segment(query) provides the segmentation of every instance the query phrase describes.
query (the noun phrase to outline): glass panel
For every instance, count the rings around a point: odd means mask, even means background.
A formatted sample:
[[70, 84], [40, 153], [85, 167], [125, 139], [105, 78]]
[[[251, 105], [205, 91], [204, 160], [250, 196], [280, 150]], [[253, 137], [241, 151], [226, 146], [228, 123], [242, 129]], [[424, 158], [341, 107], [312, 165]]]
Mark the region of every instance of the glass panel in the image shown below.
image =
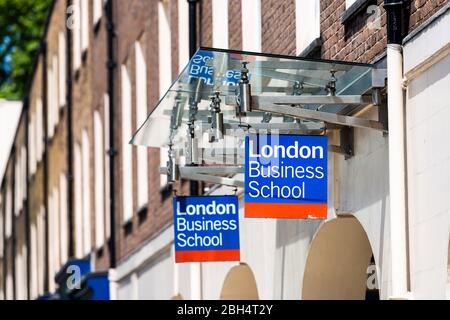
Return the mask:
[[[171, 145], [178, 152], [178, 156], [185, 156], [188, 139], [188, 121], [194, 118], [196, 137], [200, 138], [211, 126], [211, 114], [209, 110], [212, 98], [217, 91], [221, 100], [220, 109], [223, 114], [226, 131], [225, 137], [217, 142], [209, 143], [209, 139], [202, 139], [201, 148], [211, 148], [219, 150], [221, 144], [231, 142], [234, 150], [239, 146], [246, 130], [250, 127], [255, 130], [268, 124], [281, 131], [294, 132], [321, 130], [324, 124], [313, 121], [297, 120], [287, 117], [273, 115], [269, 116], [261, 112], [252, 112], [241, 118], [236, 115], [235, 105], [225, 104], [235, 100], [244, 60], [248, 62], [247, 66], [251, 87], [251, 94], [261, 96], [310, 95], [328, 95], [327, 85], [334, 75], [336, 79], [336, 95], [360, 95], [366, 93], [371, 87], [371, 77], [372, 65], [336, 61], [316, 60], [293, 57], [204, 48], [200, 48], [131, 140], [132, 144], [160, 147]], [[302, 107], [327, 112], [338, 113], [344, 110], [346, 105], [308, 105]], [[232, 155], [236, 155], [232, 149]]]

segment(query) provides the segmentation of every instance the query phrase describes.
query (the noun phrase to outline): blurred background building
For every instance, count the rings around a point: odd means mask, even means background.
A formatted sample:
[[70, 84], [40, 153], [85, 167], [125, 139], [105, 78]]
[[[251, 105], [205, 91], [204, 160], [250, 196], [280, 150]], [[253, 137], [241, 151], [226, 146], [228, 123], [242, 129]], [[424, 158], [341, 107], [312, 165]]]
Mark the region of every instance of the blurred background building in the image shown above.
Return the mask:
[[[17, 123], [12, 115], [4, 125], [4, 101], [0, 108], [1, 136], [1, 156], [6, 165], [0, 164], [0, 298], [9, 299], [219, 299], [223, 299], [412, 298], [444, 298], [450, 294], [448, 259], [450, 224], [450, 147], [448, 143], [450, 111], [450, 13], [448, 0], [399, 1], [402, 15], [400, 64], [405, 106], [403, 114], [405, 150], [399, 150], [406, 162], [405, 172], [407, 195], [404, 205], [408, 214], [404, 231], [404, 275], [392, 272], [392, 244], [389, 178], [389, 134], [355, 128], [352, 154], [329, 153], [329, 212], [327, 221], [241, 219], [241, 263], [174, 263], [171, 191], [175, 188], [180, 193], [232, 193], [228, 187], [209, 188], [183, 181], [173, 187], [159, 171], [159, 166], [165, 166], [167, 150], [132, 146], [128, 142], [199, 46], [376, 64], [379, 69], [386, 69], [388, 40], [386, 7], [381, 0], [154, 0], [56, 0], [52, 4], [29, 83], [20, 107], [8, 107], [8, 112], [20, 111]], [[378, 117], [378, 109], [368, 109], [361, 115], [370, 119]], [[375, 275], [377, 286], [367, 285]], [[405, 281], [395, 281], [397, 275]]]

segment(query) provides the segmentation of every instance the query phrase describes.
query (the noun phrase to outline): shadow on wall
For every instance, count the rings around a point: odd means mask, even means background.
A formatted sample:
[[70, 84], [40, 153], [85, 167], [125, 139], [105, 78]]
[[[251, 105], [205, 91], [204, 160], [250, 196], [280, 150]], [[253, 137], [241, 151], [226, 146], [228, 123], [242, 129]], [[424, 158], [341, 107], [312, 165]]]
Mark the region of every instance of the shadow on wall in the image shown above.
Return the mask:
[[220, 295], [220, 300], [258, 300], [259, 298], [257, 286], [255, 278], [253, 273], [250, 267], [245, 263], [240, 263], [239, 265], [232, 268], [230, 270], [226, 276], [223, 285]]
[[[367, 235], [359, 221], [353, 216], [337, 218], [329, 221], [321, 226], [311, 245], [307, 259], [303, 281], [302, 299], [309, 300], [323, 299], [330, 300], [336, 299], [363, 300], [370, 298], [378, 299], [377, 277], [372, 250]], [[371, 273], [370, 268], [374, 269]]]

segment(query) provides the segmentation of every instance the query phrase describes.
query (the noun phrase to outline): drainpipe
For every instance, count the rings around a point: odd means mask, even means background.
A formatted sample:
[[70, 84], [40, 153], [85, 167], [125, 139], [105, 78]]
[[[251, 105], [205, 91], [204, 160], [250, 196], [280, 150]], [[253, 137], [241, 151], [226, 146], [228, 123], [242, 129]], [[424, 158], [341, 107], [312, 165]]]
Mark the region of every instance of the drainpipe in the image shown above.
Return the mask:
[[114, 73], [116, 68], [116, 64], [114, 58], [114, 40], [115, 36], [113, 4], [113, 0], [109, 0], [106, 4], [107, 30], [107, 73], [109, 104], [109, 148], [108, 152], [109, 158], [109, 202], [110, 226], [109, 249], [110, 267], [109, 271], [110, 289], [110, 300], [117, 300], [117, 278], [115, 270], [117, 264], [116, 239], [116, 233], [115, 198], [115, 174], [114, 161], [117, 154], [114, 143], [115, 142], [114, 131]]
[[[74, 218], [73, 211], [74, 204], [73, 200], [74, 196], [73, 182], [73, 142], [72, 99], [73, 99], [72, 92], [73, 88], [72, 81], [72, 34], [70, 29], [66, 27], [66, 83], [66, 101], [67, 123], [67, 187], [68, 231], [68, 257], [72, 259], [75, 255], [74, 236]], [[68, 9], [72, 4], [72, 0], [67, 0], [66, 5], [66, 22], [70, 17], [71, 13]]]
[[198, 0], [187, 0], [189, 5], [189, 47], [190, 57], [191, 57], [195, 54], [197, 47], [197, 6]]
[[[197, 6], [198, 0], [187, 0], [189, 7], [189, 55], [191, 59], [195, 53], [197, 49]], [[192, 180], [188, 183], [190, 183], [190, 195], [200, 195], [201, 191], [200, 190], [200, 182]], [[193, 163], [192, 166], [196, 166]]]
[[402, 36], [401, 21], [403, 6], [403, 1], [399, 0], [384, 0], [384, 7], [387, 13], [387, 71], [388, 83], [387, 87], [388, 105], [389, 151], [389, 179], [390, 201], [390, 238], [391, 260], [392, 288], [391, 299], [402, 299], [406, 298], [408, 289], [407, 254], [406, 198], [405, 145], [404, 102], [404, 94], [402, 86], [403, 74]]
[[115, 269], [117, 263], [116, 252], [116, 242], [115, 191], [115, 174], [114, 161], [117, 154], [114, 143], [115, 142], [114, 131], [114, 104], [115, 100], [114, 89], [114, 74], [116, 66], [114, 58], [114, 43], [115, 33], [114, 22], [113, 1], [109, 0], [106, 5], [107, 27], [107, 77], [108, 85], [109, 107], [109, 148], [108, 152], [109, 158], [109, 193], [110, 227], [109, 247], [110, 269], [109, 273], [110, 287], [110, 294], [111, 300], [116, 300], [117, 289]]

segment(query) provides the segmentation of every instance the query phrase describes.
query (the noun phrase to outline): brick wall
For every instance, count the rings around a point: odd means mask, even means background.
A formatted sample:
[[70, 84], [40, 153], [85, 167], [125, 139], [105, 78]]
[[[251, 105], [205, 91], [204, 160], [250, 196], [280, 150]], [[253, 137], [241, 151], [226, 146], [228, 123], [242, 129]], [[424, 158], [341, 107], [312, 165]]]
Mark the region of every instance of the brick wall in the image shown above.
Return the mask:
[[241, 0], [229, 0], [228, 18], [229, 40], [229, 48], [235, 50], [242, 50], [242, 23], [241, 14], [242, 16]]
[[296, 36], [295, 13], [295, 0], [286, 0], [282, 1], [272, 0], [261, 0], [261, 5], [262, 41], [262, 51], [268, 53], [291, 55], [295, 55], [296, 49]]
[[198, 5], [199, 13], [199, 26], [198, 24], [199, 31], [199, 35], [198, 40], [199, 44], [198, 46], [208, 47], [212, 47], [212, 0], [201, 0]]
[[[120, 1], [115, 2], [116, 8], [116, 22], [118, 61], [119, 65], [128, 57], [130, 64], [130, 71], [134, 70], [134, 52], [133, 45], [140, 35], [144, 35], [143, 41], [147, 64], [147, 76], [148, 112], [152, 110], [159, 100], [158, 35], [155, 31], [158, 27], [158, 1], [141, 1], [126, 2]], [[172, 220], [171, 201], [160, 189], [160, 176], [159, 172], [160, 162], [159, 149], [149, 148], [148, 155], [148, 172], [149, 202], [147, 208], [147, 215], [143, 220], [139, 218], [138, 212], [136, 192], [134, 192], [134, 213], [130, 226], [126, 229], [122, 222], [122, 194], [121, 190], [122, 182], [121, 173], [116, 180], [116, 220], [118, 259], [121, 260], [138, 247], [144, 241], [150, 238], [164, 226]], [[172, 49], [172, 80], [178, 75], [178, 9], [176, 0], [169, 1]], [[115, 78], [116, 88], [116, 108], [115, 115], [117, 128], [119, 133], [116, 139], [119, 153], [116, 159], [116, 171], [120, 172], [122, 167], [121, 150], [119, 141], [121, 140], [120, 128], [121, 118], [120, 71], [116, 70]], [[137, 130], [135, 115], [136, 111], [135, 90], [136, 85], [133, 71], [129, 75], [132, 83], [133, 105], [133, 133]], [[133, 148], [133, 190], [137, 190], [137, 173], [136, 148]]]
[[[384, 53], [387, 45], [386, 28], [386, 13], [383, 7], [383, 0], [378, 0], [373, 3], [378, 8], [376, 12], [372, 12], [371, 15], [380, 13], [380, 18], [378, 27], [372, 28], [368, 25], [369, 14], [364, 10], [344, 24], [341, 20], [345, 10], [345, 0], [321, 0], [321, 34], [323, 42], [322, 51], [322, 57], [326, 59], [333, 59], [358, 62], [370, 62], [378, 56]], [[417, 28], [443, 6], [449, 0], [417, 0], [411, 2], [409, 25], [408, 33]]]

